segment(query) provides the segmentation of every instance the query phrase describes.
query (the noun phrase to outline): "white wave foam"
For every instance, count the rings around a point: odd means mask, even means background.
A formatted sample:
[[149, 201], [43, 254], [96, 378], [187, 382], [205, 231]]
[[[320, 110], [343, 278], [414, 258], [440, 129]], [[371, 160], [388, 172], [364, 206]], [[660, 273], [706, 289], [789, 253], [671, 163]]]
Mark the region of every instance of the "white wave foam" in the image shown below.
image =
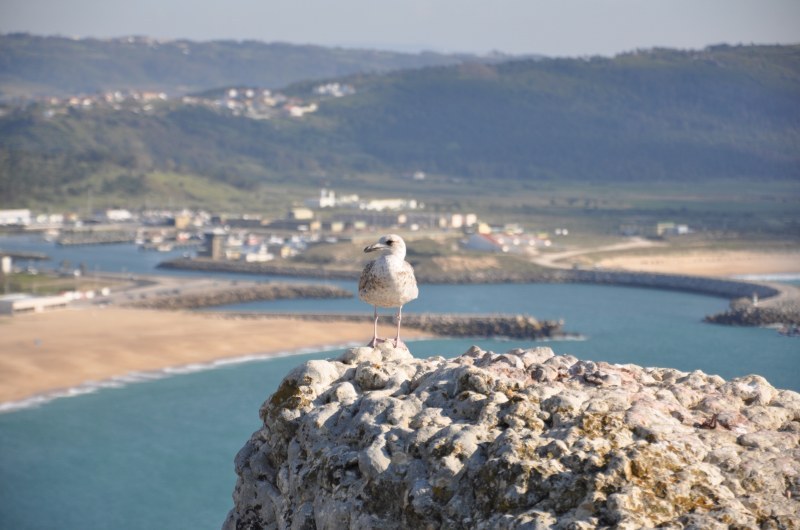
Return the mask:
[[744, 280], [761, 281], [795, 281], [800, 280], [800, 273], [781, 273], [779, 274], [745, 274], [732, 276], [732, 278]]

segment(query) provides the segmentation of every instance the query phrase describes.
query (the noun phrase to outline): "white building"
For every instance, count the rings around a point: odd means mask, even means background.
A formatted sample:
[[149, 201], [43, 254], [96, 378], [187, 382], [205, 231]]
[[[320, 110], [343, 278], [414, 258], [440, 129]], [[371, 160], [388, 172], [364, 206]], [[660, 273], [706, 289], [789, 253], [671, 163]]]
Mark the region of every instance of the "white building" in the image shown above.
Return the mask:
[[30, 312], [41, 312], [46, 309], [67, 307], [70, 302], [71, 298], [66, 295], [50, 296], [33, 296], [25, 294], [14, 294], [0, 297], [0, 314], [12, 315], [17, 313]]
[[312, 220], [314, 217], [314, 213], [311, 209], [307, 208], [298, 207], [296, 208], [292, 208], [289, 213], [289, 219], [301, 221], [306, 220]]
[[249, 263], [254, 262], [266, 262], [275, 259], [275, 255], [269, 252], [266, 245], [262, 245], [255, 249], [251, 249], [243, 254], [243, 260]]
[[287, 109], [290, 116], [298, 118], [302, 117], [306, 114], [316, 112], [318, 108], [314, 102], [310, 104], [305, 106], [295, 105], [290, 105]]
[[111, 222], [123, 222], [132, 220], [133, 216], [129, 210], [123, 209], [107, 209], [105, 214], [106, 219]]
[[336, 202], [336, 207], [358, 208], [360, 201], [359, 195], [355, 194], [350, 194], [348, 195], [341, 195], [337, 197]]
[[44, 225], [47, 224], [56, 225], [63, 224], [64, 220], [64, 214], [40, 214], [36, 216], [36, 223]]
[[320, 194], [318, 198], [307, 199], [305, 202], [306, 205], [312, 208], [332, 208], [336, 206], [336, 195], [334, 191], [322, 188]]
[[355, 93], [354, 87], [350, 85], [345, 85], [334, 82], [321, 85], [314, 88], [314, 92], [319, 95], [338, 97], [343, 97], [347, 95], [351, 95]]
[[31, 223], [31, 211], [28, 209], [9, 209], [7, 210], [0, 210], [0, 226], [16, 225], [26, 226]]
[[360, 208], [364, 210], [374, 211], [397, 210], [412, 210], [417, 208], [418, 204], [415, 199], [371, 199], [360, 204]]
[[471, 227], [477, 223], [477, 218], [476, 214], [463, 214], [457, 213], [451, 215], [449, 225], [452, 228], [458, 229], [466, 227]]
[[547, 247], [551, 244], [549, 240], [539, 238], [535, 236], [522, 234], [518, 235], [512, 235], [496, 233], [490, 234], [477, 233], [470, 236], [465, 245], [466, 249], [488, 252], [496, 252], [526, 254], [530, 254], [535, 253], [538, 247]]

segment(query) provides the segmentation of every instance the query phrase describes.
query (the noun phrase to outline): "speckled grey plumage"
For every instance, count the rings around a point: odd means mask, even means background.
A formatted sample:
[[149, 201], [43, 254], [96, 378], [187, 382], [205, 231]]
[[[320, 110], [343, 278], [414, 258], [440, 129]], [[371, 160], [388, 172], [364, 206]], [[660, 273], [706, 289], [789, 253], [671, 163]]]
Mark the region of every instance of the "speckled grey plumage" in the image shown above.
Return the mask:
[[393, 248], [384, 249], [385, 254], [367, 264], [361, 274], [359, 284], [359, 298], [368, 303], [380, 307], [399, 307], [418, 297], [418, 289], [412, 266], [405, 259], [406, 250], [404, 242], [398, 235], [385, 236], [380, 240], [396, 241]]
[[402, 315], [402, 305], [418, 297], [418, 289], [412, 266], [405, 261], [406, 247], [402, 238], [394, 234], [384, 236], [376, 243], [365, 248], [364, 252], [381, 252], [381, 256], [367, 264], [362, 272], [359, 282], [359, 298], [364, 301], [374, 306], [374, 333], [369, 345], [374, 347], [382, 341], [378, 336], [378, 307], [397, 307], [397, 331], [394, 341], [395, 346], [402, 344], [400, 340], [400, 331]]

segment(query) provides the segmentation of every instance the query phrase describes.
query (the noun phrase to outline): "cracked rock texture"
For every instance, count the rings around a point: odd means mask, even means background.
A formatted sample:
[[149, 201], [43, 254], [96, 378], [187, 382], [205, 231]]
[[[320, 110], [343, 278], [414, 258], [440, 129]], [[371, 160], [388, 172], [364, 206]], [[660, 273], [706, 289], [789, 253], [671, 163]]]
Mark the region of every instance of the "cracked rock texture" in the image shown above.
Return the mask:
[[496, 354], [474, 347], [458, 358], [414, 359], [408, 351], [385, 343], [376, 348], [353, 348], [336, 360], [308, 362], [291, 372], [259, 411], [265, 425], [253, 435], [234, 459], [238, 480], [234, 493], [234, 506], [223, 525], [225, 530], [285, 529], [506, 528], [631, 528], [763, 529], [800, 528], [800, 393], [773, 388], [763, 377], [749, 376], [729, 381], [703, 373], [584, 361], [540, 348]]

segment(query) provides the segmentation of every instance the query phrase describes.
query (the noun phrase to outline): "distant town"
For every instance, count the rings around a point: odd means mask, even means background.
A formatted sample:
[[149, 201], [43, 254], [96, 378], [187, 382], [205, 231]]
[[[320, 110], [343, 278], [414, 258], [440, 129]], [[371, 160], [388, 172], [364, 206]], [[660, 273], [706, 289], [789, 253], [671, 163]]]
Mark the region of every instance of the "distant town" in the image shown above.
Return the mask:
[[[269, 218], [256, 213], [230, 214], [187, 209], [169, 210], [143, 209], [137, 212], [117, 207], [89, 213], [36, 213], [28, 209], [0, 209], [0, 227], [9, 230], [40, 231], [49, 240], [61, 245], [80, 245], [122, 243], [136, 243], [142, 250], [166, 252], [185, 247], [187, 256], [194, 255], [219, 260], [254, 262], [264, 262], [279, 258], [292, 258], [305, 252], [310, 246], [350, 240], [362, 233], [397, 230], [431, 236], [447, 234], [460, 236], [461, 249], [482, 252], [534, 254], [553, 245], [553, 238], [565, 238], [571, 234], [566, 227], [527, 233], [519, 224], [492, 225], [470, 212], [430, 213], [422, 201], [412, 198], [365, 198], [355, 194], [338, 195], [333, 189], [322, 189], [317, 196], [307, 198], [303, 203], [290, 206], [282, 217]], [[619, 234], [657, 237], [689, 234], [691, 230], [686, 224], [662, 222], [654, 225], [623, 225]], [[416, 172], [413, 178], [424, 179], [424, 172]]]
[[[137, 243], [143, 250], [168, 251], [181, 247], [211, 259], [261, 262], [297, 256], [313, 245], [347, 240], [360, 233], [394, 229], [413, 232], [464, 234], [464, 248], [480, 251], [515, 252], [523, 253], [552, 244], [548, 233], [527, 234], [517, 225], [494, 226], [480, 220], [476, 214], [467, 212], [447, 213], [427, 212], [423, 202], [412, 198], [362, 198], [355, 194], [337, 195], [334, 190], [322, 189], [318, 196], [307, 198], [304, 203], [289, 207], [282, 218], [266, 218], [259, 214], [235, 214], [213, 213], [201, 210], [143, 210], [134, 212], [126, 209], [105, 209], [88, 215], [35, 213], [28, 209], [0, 210], [0, 227], [43, 232], [47, 238], [60, 245], [75, 245], [117, 243]], [[558, 229], [558, 235], [569, 235], [566, 229]], [[418, 173], [414, 178], [424, 178], [424, 174]]]
[[[203, 107], [225, 115], [239, 116], [254, 119], [269, 119], [278, 117], [301, 118], [306, 115], [317, 111], [320, 103], [328, 99], [349, 96], [357, 93], [352, 85], [331, 82], [315, 86], [309, 99], [290, 96], [264, 88], [250, 87], [230, 87], [212, 91], [199, 95], [186, 95], [173, 99], [166, 92], [129, 90], [119, 90], [65, 97], [54, 97], [40, 98], [32, 103], [40, 105], [44, 118], [51, 118], [72, 112], [98, 110], [103, 109], [148, 114], [177, 102], [190, 106]], [[9, 111], [0, 108], [0, 117]], [[28, 106], [32, 102], [26, 101], [23, 105]]]

